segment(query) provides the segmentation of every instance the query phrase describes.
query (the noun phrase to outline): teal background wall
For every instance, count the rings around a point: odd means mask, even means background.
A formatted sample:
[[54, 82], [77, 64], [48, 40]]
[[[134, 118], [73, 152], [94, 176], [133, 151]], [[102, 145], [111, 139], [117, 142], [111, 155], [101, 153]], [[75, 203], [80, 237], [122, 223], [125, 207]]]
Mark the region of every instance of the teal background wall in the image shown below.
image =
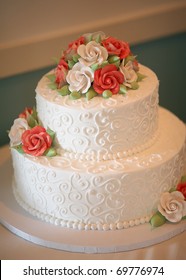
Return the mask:
[[[140, 63], [145, 65], [152, 69], [157, 75], [160, 81], [160, 105], [168, 109], [177, 115], [181, 119], [186, 123], [186, 46], [186, 33], [176, 34], [176, 35], [135, 45], [131, 47], [134, 54], [137, 54], [137, 57]], [[25, 107], [31, 107], [35, 105], [35, 88], [40, 78], [53, 67], [45, 68], [31, 72], [5, 78], [0, 80], [0, 147], [9, 141], [7, 134], [7, 132], [10, 128], [14, 120]]]

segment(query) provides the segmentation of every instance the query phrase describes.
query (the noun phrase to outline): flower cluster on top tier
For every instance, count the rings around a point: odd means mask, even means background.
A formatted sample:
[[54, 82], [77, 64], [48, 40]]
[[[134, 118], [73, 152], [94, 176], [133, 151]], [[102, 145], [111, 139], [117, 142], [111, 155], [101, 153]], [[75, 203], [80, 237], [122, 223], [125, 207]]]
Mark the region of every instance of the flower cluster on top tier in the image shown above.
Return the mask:
[[103, 32], [99, 31], [99, 32], [85, 34], [69, 44], [67, 50], [64, 51], [57, 66], [52, 74], [46, 76], [50, 79], [49, 87], [58, 91], [62, 96], [69, 95], [73, 99], [78, 99], [83, 95], [87, 97], [88, 100], [97, 95], [101, 95], [105, 98], [108, 98], [114, 94], [125, 94], [129, 88], [136, 89], [139, 87], [138, 82], [142, 80], [145, 76], [139, 73], [138, 63], [135, 56], [131, 52], [129, 44], [125, 42], [112, 37], [107, 37]]
[[29, 154], [33, 156], [41, 156], [43, 155], [51, 157], [56, 155], [56, 151], [53, 146], [53, 142], [55, 134], [52, 130], [48, 129], [46, 130], [39, 122], [35, 109], [25, 108], [24, 112], [20, 113], [18, 118], [14, 120], [14, 123], [11, 128], [9, 132], [10, 143], [11, 147], [16, 149], [18, 152], [23, 153]]
[[150, 222], [153, 227], [157, 227], [162, 225], [167, 221], [174, 223], [180, 222], [181, 220], [186, 219], [186, 176], [182, 176], [181, 181], [177, 186], [173, 188], [168, 192], [161, 193], [160, 202], [158, 206], [158, 210], [152, 217], [150, 221]]

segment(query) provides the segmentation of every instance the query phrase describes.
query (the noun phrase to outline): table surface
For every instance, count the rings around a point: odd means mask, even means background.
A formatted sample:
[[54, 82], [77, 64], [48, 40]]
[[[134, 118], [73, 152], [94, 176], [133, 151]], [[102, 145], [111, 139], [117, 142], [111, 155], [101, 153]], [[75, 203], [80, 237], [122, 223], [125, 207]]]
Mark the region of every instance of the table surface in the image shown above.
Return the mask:
[[[118, 253], [96, 254], [91, 254], [75, 253], [69, 252], [48, 248], [41, 246], [35, 244], [25, 240], [9, 231], [2, 225], [0, 225], [0, 256], [1, 260], [15, 259], [26, 259], [24, 260], [33, 259], [44, 260], [48, 259], [65, 260], [85, 260], [83, 259], [89, 260], [93, 259], [102, 260], [120, 259], [127, 260], [186, 260], [186, 231], [168, 240], [158, 244], [141, 249]], [[0, 148], [0, 168], [6, 161], [10, 159], [10, 154], [8, 146], [4, 146]], [[1, 183], [1, 177], [0, 180]]]

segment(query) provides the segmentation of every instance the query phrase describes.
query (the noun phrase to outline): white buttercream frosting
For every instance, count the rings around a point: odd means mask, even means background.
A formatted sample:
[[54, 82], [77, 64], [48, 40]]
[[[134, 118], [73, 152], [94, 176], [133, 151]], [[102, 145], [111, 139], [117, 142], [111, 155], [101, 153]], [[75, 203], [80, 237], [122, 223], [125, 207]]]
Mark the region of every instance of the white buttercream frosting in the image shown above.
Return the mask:
[[64, 156], [58, 156], [51, 158], [43, 157], [35, 157], [19, 154], [16, 150], [12, 149], [13, 162], [15, 173], [15, 177], [14, 192], [19, 203], [32, 214], [48, 222], [65, 227], [73, 228], [82, 230], [109, 230], [122, 229], [137, 225], [148, 221], [158, 205], [161, 193], [168, 191], [171, 187], [177, 184], [180, 179], [183, 172], [185, 155], [185, 144], [186, 134], [185, 125], [173, 115], [164, 109], [160, 109], [159, 127], [160, 131], [160, 135], [157, 142], [147, 149], [140, 153], [122, 159], [103, 161], [83, 161], [79, 159], [71, 159]]

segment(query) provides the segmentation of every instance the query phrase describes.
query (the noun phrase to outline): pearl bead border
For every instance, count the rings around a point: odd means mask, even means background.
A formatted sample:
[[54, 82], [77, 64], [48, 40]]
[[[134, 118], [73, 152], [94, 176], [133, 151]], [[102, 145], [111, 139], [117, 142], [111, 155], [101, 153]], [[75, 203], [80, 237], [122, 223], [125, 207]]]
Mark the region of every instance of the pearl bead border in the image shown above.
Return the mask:
[[120, 159], [132, 156], [138, 153], [142, 152], [147, 149], [151, 147], [155, 142], [159, 136], [159, 128], [157, 131], [151, 139], [145, 143], [130, 149], [115, 153], [109, 153], [93, 152], [89, 154], [77, 153], [65, 151], [60, 148], [57, 151], [58, 154], [67, 158], [68, 159], [74, 160], [93, 161], [103, 161]]
[[130, 221], [123, 221], [115, 223], [107, 224], [108, 223], [103, 224], [101, 223], [87, 224], [83, 222], [75, 221], [70, 221], [59, 218], [54, 217], [48, 214], [43, 213], [31, 207], [26, 203], [24, 202], [18, 193], [16, 189], [14, 179], [12, 184], [13, 188], [13, 193], [16, 200], [19, 205], [28, 212], [32, 215], [45, 222], [50, 223], [56, 226], [60, 226], [63, 228], [67, 228], [77, 230], [87, 230], [85, 231], [92, 230], [104, 231], [113, 230], [121, 230], [140, 225], [141, 224], [148, 223], [153, 214], [138, 218], [129, 220]]

